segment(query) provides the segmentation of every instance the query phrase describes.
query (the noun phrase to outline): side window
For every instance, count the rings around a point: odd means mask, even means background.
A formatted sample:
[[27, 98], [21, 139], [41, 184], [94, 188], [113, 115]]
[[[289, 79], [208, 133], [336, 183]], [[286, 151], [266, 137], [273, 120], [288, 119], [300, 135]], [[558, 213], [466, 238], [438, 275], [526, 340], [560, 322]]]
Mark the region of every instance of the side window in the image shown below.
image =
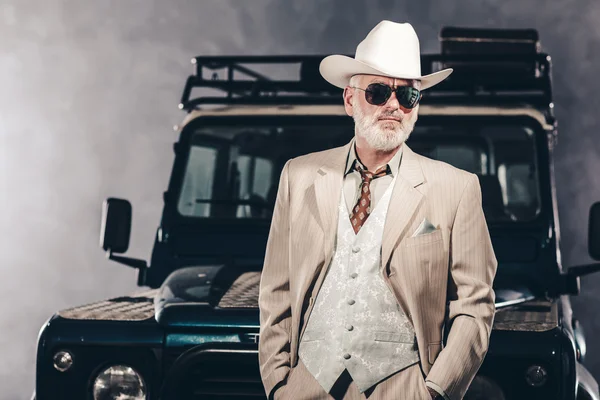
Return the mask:
[[479, 174], [483, 172], [486, 160], [485, 153], [473, 146], [442, 145], [436, 147], [436, 153], [435, 158], [448, 163], [456, 167], [470, 172]]
[[481, 174], [487, 172], [487, 163], [488, 158], [485, 150], [480, 146], [475, 143], [436, 144], [434, 140], [420, 143], [418, 142], [411, 144], [416, 152], [425, 156], [431, 158], [448, 163], [458, 168], [474, 173]]
[[271, 160], [260, 157], [254, 157], [246, 155], [242, 155], [237, 158], [238, 167], [240, 174], [239, 199], [250, 201], [255, 204], [242, 204], [238, 206], [236, 215], [238, 218], [251, 217], [262, 217], [267, 210], [265, 206], [268, 202], [269, 190], [271, 189], [273, 170], [273, 165]]
[[503, 201], [506, 209], [518, 219], [529, 219], [535, 216], [538, 210], [539, 206], [536, 175], [532, 166], [528, 164], [502, 164], [498, 166], [498, 178], [501, 184]]
[[498, 175], [503, 184], [503, 198], [505, 206], [517, 206], [530, 205], [536, 202], [537, 198], [535, 194], [536, 182], [533, 175], [530, 171], [530, 166], [523, 164], [517, 164], [509, 165], [503, 164], [498, 167]]
[[201, 202], [197, 201], [211, 199], [214, 180], [214, 175], [217, 156], [217, 149], [197, 146], [192, 146], [190, 152], [185, 174], [185, 178], [179, 199], [178, 206], [179, 212], [183, 215], [201, 217], [209, 217], [211, 204], [208, 202]]
[[271, 181], [273, 172], [273, 166], [272, 161], [264, 158], [257, 158], [256, 161], [253, 185], [254, 193], [258, 194], [264, 199], [266, 199], [271, 185]]

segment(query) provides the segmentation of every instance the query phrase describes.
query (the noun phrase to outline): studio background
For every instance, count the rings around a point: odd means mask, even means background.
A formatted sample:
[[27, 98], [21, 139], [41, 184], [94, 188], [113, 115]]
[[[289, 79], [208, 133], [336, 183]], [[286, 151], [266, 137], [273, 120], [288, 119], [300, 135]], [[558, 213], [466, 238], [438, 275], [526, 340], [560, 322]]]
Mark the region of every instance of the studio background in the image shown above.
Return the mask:
[[[189, 60], [196, 55], [313, 54], [353, 53], [357, 44], [381, 19], [412, 22], [420, 37], [422, 53], [438, 52], [438, 32], [443, 25], [504, 28], [538, 28], [544, 50], [553, 56], [555, 109], [559, 124], [559, 146], [556, 153], [556, 179], [564, 266], [587, 264], [587, 217], [590, 204], [600, 199], [600, 177], [598, 104], [600, 53], [600, 2], [589, 0], [550, 2], [542, 0], [381, 1], [233, 0], [105, 0], [100, 2], [67, 0], [2, 0], [0, 7], [0, 259], [0, 352], [0, 399], [29, 399], [34, 387], [36, 346], [39, 328], [57, 310], [131, 292], [136, 288], [136, 271], [107, 260], [98, 245], [102, 199], [111, 196], [128, 198], [134, 206], [132, 237], [129, 256], [148, 260], [173, 159], [172, 144], [177, 137], [171, 128], [185, 117], [177, 106], [186, 77], [193, 71]], [[597, 317], [600, 306], [600, 274], [582, 278], [582, 294], [573, 300], [576, 315], [581, 319], [588, 339], [587, 367], [600, 379], [600, 322]]]

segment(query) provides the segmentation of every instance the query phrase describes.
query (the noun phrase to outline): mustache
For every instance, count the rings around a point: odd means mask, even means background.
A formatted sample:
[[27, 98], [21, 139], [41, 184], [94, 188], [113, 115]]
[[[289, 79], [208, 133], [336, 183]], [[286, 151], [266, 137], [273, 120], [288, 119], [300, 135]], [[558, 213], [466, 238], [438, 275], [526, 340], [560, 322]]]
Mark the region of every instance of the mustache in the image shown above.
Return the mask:
[[385, 118], [393, 118], [401, 120], [405, 119], [404, 118], [404, 117], [400, 115], [396, 115], [392, 113], [383, 113], [377, 117], [378, 119]]

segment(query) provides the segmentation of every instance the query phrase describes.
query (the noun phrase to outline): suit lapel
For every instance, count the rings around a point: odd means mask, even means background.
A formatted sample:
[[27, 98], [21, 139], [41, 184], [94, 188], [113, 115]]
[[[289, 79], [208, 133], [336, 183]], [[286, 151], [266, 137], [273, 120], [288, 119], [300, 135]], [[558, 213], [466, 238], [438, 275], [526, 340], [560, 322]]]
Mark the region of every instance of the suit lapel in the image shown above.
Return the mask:
[[340, 199], [343, 182], [343, 175], [350, 146], [354, 144], [354, 137], [349, 143], [344, 146], [333, 149], [330, 154], [326, 162], [321, 166], [317, 172], [314, 184], [315, 201], [319, 212], [320, 225], [324, 234], [324, 239], [323, 248], [325, 259], [325, 264], [327, 266], [333, 253], [334, 241], [337, 230], [338, 205]]
[[423, 195], [415, 188], [424, 182], [424, 176], [417, 156], [404, 142], [403, 147], [403, 152], [398, 175], [397, 180], [393, 189], [387, 214], [384, 229], [382, 245], [382, 266], [386, 266], [393, 249], [406, 234], [411, 219], [422, 202]]

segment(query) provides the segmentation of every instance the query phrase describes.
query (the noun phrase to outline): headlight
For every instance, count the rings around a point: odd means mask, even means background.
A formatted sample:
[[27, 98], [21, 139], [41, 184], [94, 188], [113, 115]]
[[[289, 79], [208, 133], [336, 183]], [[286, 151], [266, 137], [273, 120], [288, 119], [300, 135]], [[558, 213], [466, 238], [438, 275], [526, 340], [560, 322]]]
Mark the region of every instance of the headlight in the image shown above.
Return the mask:
[[93, 384], [93, 400], [146, 400], [147, 391], [143, 379], [139, 373], [129, 366], [121, 365], [115, 365], [107, 368], [99, 373]]
[[499, 385], [493, 380], [487, 377], [483, 376], [476, 376], [472, 382], [468, 390], [465, 395], [464, 400], [506, 400], [503, 392]]

